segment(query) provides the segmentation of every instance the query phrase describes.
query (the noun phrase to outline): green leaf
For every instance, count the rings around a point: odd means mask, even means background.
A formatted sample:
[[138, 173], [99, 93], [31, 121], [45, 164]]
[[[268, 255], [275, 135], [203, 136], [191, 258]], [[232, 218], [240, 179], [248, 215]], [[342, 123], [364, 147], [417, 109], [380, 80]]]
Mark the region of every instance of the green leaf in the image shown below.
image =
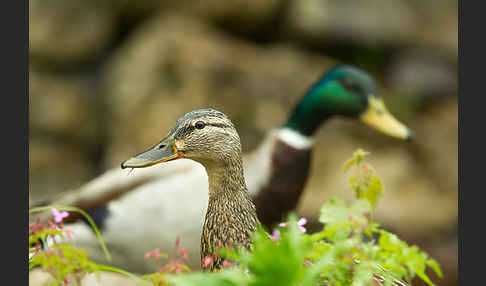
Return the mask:
[[437, 274], [439, 278], [443, 278], [443, 274], [439, 265], [437, 261], [433, 259], [428, 259], [426, 263], [427, 265], [428, 266]]
[[336, 197], [332, 197], [327, 201], [324, 204], [321, 209], [321, 214], [318, 220], [322, 223], [329, 224], [342, 222], [348, 220], [349, 211], [344, 200]]
[[435, 286], [435, 284], [431, 281], [427, 275], [426, 275], [424, 270], [421, 270], [416, 272], [417, 276], [418, 276], [425, 282], [429, 285], [431, 286]]
[[361, 149], [359, 149], [353, 153], [353, 157], [344, 163], [344, 170], [345, 172], [353, 165], [359, 166], [364, 157], [370, 154], [370, 153]]
[[425, 273], [426, 267], [429, 266], [441, 277], [442, 273], [438, 264], [435, 260], [428, 259], [427, 253], [419, 250], [417, 246], [408, 246], [407, 243], [401, 240], [396, 235], [380, 229], [380, 240], [379, 238], [380, 254], [381, 257], [388, 257], [388, 265], [382, 265], [386, 268], [393, 270], [390, 266], [396, 267], [400, 264], [404, 265], [407, 269], [410, 275], [406, 275], [412, 279], [414, 275], [418, 276], [429, 285], [435, 285]]
[[297, 220], [295, 215], [290, 215], [288, 226], [279, 228], [281, 234], [280, 239], [276, 242], [271, 240], [261, 227], [258, 229], [255, 235], [253, 247], [253, 251], [248, 262], [248, 268], [254, 276], [249, 285], [292, 285], [297, 282], [302, 275], [304, 270], [304, 263], [306, 255], [312, 246], [310, 241], [304, 238], [303, 234], [299, 229], [297, 225]]
[[370, 202], [373, 212], [376, 207], [378, 200], [382, 195], [383, 191], [383, 187], [381, 183], [381, 180], [376, 176], [372, 176], [369, 180], [369, 182], [367, 186], [368, 187], [361, 191], [361, 197], [366, 199]]
[[310, 286], [315, 285], [315, 282], [318, 278], [320, 274], [324, 272], [325, 273], [326, 267], [332, 267], [333, 263], [334, 254], [332, 250], [330, 250], [321, 257], [317, 262], [313, 264], [309, 270], [308, 270], [303, 278], [302, 283], [301, 285], [306, 286]]
[[364, 199], [356, 200], [349, 208], [344, 201], [344, 200], [334, 197], [325, 202], [321, 209], [321, 213], [319, 221], [326, 224], [326, 229], [333, 229], [335, 224], [340, 224], [341, 227], [343, 227], [348, 223], [356, 223], [358, 228], [362, 226], [367, 227], [370, 219], [371, 208], [370, 203]]
[[344, 171], [345, 172], [349, 170], [351, 166], [355, 165], [356, 161], [357, 161], [355, 157], [352, 158], [345, 162], [343, 169]]
[[371, 205], [369, 201], [365, 199], [357, 199], [351, 206], [349, 212], [349, 219], [353, 219], [360, 223], [361, 224], [365, 224], [367, 225], [370, 219]]
[[215, 272], [211, 273], [205, 272], [198, 272], [188, 273], [181, 275], [175, 274], [166, 276], [166, 281], [174, 285], [181, 286], [210, 285], [219, 286], [233, 286], [248, 285], [249, 280], [249, 276], [237, 269], [228, 269], [220, 272]]
[[369, 263], [362, 262], [358, 264], [355, 267], [352, 284], [350, 285], [355, 286], [369, 286], [373, 276], [373, 269]]

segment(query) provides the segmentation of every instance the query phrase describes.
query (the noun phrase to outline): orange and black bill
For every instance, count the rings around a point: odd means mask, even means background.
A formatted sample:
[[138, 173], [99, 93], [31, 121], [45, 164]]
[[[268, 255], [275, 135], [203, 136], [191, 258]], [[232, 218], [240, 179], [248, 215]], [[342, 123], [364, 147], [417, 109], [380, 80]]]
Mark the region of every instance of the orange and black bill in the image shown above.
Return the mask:
[[121, 169], [130, 168], [142, 168], [151, 166], [160, 163], [178, 159], [184, 158], [183, 152], [178, 150], [174, 144], [174, 140], [168, 137], [158, 144], [150, 149], [139, 154], [121, 163]]

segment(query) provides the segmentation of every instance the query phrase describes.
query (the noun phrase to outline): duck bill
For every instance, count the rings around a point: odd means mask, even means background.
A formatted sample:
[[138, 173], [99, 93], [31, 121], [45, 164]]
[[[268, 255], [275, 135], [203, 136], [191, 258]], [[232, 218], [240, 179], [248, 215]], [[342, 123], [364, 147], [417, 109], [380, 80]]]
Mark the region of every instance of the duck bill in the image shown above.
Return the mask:
[[160, 163], [174, 160], [184, 158], [184, 153], [177, 149], [173, 141], [167, 138], [152, 148], [133, 157], [121, 163], [121, 169], [130, 168], [142, 168], [151, 166]]
[[396, 119], [387, 109], [382, 99], [371, 96], [369, 96], [368, 106], [366, 110], [364, 111], [360, 117], [361, 121], [370, 126], [389, 136], [404, 140], [410, 141], [413, 136], [412, 132], [403, 124]]

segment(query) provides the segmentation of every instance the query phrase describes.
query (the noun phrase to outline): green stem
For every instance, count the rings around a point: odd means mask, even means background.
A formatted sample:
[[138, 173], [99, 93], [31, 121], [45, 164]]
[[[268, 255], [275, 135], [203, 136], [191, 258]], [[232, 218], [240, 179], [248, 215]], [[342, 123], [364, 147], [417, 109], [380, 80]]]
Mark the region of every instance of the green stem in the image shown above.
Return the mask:
[[100, 264], [98, 264], [100, 270], [116, 273], [127, 276], [128, 277], [132, 279], [145, 285], [150, 286], [150, 283], [142, 279], [136, 275], [126, 271], [112, 266]]
[[77, 212], [84, 216], [88, 221], [91, 226], [95, 232], [97, 238], [106, 257], [108, 261], [111, 261], [111, 257], [100, 233], [99, 230], [94, 222], [91, 218], [86, 212], [79, 208], [71, 206], [63, 206], [57, 205], [59, 206], [48, 206], [36, 207], [29, 209], [29, 214], [50, 210], [54, 208], [56, 209], [73, 212]]

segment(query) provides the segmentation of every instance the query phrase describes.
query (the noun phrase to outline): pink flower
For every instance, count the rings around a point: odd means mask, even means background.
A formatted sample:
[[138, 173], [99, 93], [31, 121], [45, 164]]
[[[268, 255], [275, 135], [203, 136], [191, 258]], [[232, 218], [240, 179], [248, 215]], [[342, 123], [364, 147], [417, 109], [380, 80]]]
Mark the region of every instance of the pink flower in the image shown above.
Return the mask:
[[29, 229], [31, 230], [33, 234], [35, 234], [40, 231], [44, 229], [44, 227], [41, 223], [37, 222], [36, 222], [29, 224]]
[[297, 223], [299, 227], [300, 231], [305, 233], [306, 232], [306, 228], [303, 226], [307, 223], [307, 219], [303, 217], [302, 219], [301, 217]]
[[54, 217], [54, 220], [56, 223], [60, 223], [64, 220], [63, 219], [69, 216], [69, 213], [66, 211], [58, 211], [57, 209], [53, 208], [51, 211]]
[[230, 267], [234, 265], [230, 262], [226, 260], [223, 260], [222, 265], [224, 267]]
[[145, 255], [145, 258], [148, 259], [152, 257], [157, 258], [158, 258], [158, 257], [160, 253], [160, 249], [158, 248], [153, 250], [149, 252], [148, 251]]
[[45, 251], [46, 255], [58, 255], [60, 254], [60, 250], [58, 249], [48, 249]]
[[178, 260], [173, 260], [175, 261], [172, 261], [166, 265], [168, 267], [164, 270], [169, 270], [169, 272], [181, 273], [185, 271], [184, 267], [182, 262]]
[[[299, 219], [297, 223], [298, 227], [299, 227], [300, 231], [305, 233], [306, 232], [306, 228], [303, 226], [307, 223], [307, 219], [303, 217]], [[288, 222], [283, 222], [279, 224], [280, 227], [284, 227], [288, 225]]]
[[47, 223], [48, 227], [54, 229], [56, 229], [56, 226], [52, 221], [48, 220]]
[[214, 260], [212, 256], [208, 256], [204, 257], [202, 261], [203, 263], [203, 268], [207, 268], [211, 266], [213, 264]]
[[182, 257], [183, 258], [187, 260], [188, 258], [188, 251], [184, 248], [180, 248], [179, 250]]
[[69, 238], [72, 239], [73, 238], [73, 234], [71, 230], [69, 229], [65, 229], [65, 231]]
[[280, 239], [280, 231], [276, 229], [274, 229], [271, 236], [272, 241], [274, 241], [274, 242]]

